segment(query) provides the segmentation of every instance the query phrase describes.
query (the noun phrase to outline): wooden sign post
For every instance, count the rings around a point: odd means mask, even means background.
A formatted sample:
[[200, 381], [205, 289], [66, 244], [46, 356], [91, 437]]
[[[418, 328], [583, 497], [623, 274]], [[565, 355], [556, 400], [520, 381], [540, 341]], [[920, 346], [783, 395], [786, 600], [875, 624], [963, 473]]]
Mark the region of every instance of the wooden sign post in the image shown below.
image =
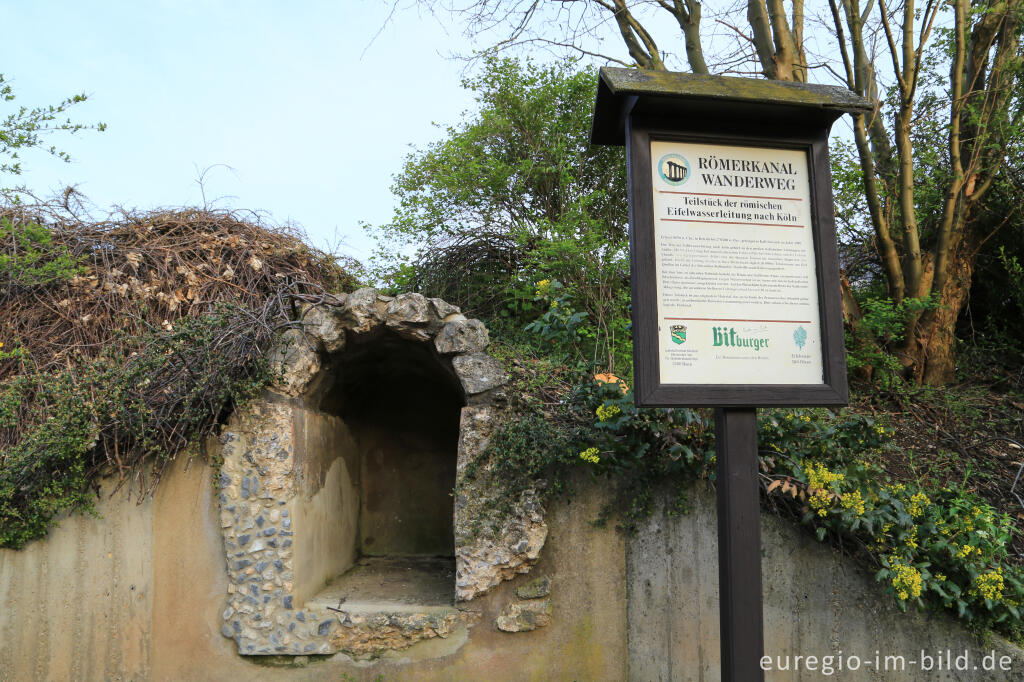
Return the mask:
[[635, 399], [638, 406], [715, 406], [716, 432], [722, 679], [731, 682], [762, 680], [763, 637], [756, 407], [761, 406], [835, 406], [848, 404], [837, 249], [827, 148], [829, 128], [842, 113], [872, 110], [870, 103], [843, 88], [773, 81], [606, 68], [600, 74], [592, 134], [594, 144], [626, 144], [628, 162]]

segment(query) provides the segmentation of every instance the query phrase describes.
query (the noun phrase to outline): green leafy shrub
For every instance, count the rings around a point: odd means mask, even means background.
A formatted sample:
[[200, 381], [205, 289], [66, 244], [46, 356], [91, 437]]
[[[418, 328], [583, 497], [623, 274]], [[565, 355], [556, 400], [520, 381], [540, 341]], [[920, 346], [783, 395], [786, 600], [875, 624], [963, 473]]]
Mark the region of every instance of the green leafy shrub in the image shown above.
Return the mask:
[[837, 416], [825, 411], [776, 411], [763, 414], [759, 422], [761, 444], [765, 450], [768, 498], [796, 513], [802, 523], [812, 528], [820, 540], [833, 540], [876, 567], [876, 579], [881, 580], [903, 610], [908, 603], [935, 609], [949, 609], [977, 629], [994, 628], [1012, 636], [1018, 635], [1021, 603], [1024, 598], [1024, 574], [1008, 553], [1014, 520], [998, 512], [980, 496], [953, 485], [931, 490], [918, 485], [894, 482], [875, 461], [891, 446], [891, 432], [865, 416], [847, 413]]
[[[564, 474], [567, 464], [572, 464], [570, 437], [556, 425], [537, 415], [526, 415], [508, 423], [493, 436], [489, 444], [490, 453], [499, 453], [501, 455], [489, 458], [494, 479], [502, 481], [508, 497], [514, 498], [543, 479], [547, 487], [556, 492], [565, 490]], [[480, 460], [469, 465], [465, 474], [470, 478], [476, 478]]]
[[[463, 83], [474, 95], [479, 106], [454, 126], [442, 128], [443, 140], [412, 152], [392, 188], [399, 203], [392, 222], [374, 229], [380, 248], [372, 272], [389, 287], [438, 296], [462, 307], [469, 315], [484, 318], [492, 332], [502, 332], [507, 339], [532, 343], [536, 348], [602, 366], [621, 375], [628, 374], [631, 352], [628, 330], [628, 249], [625, 163], [622, 148], [590, 145], [589, 137], [597, 79], [596, 71], [577, 71], [577, 62], [545, 65], [490, 57], [483, 59], [481, 74]], [[538, 330], [567, 324], [572, 337], [553, 341], [522, 333], [524, 326], [537, 320]], [[559, 282], [558, 297], [543, 301], [534, 300], [534, 281]], [[585, 326], [550, 307], [555, 302], [571, 304], [573, 315], [586, 314]]]
[[79, 259], [73, 256], [61, 245], [54, 243], [50, 230], [43, 226], [33, 222], [13, 223], [6, 218], [0, 217], [0, 243], [14, 245], [13, 252], [0, 252], [0, 288], [7, 289], [14, 287], [31, 287], [44, 285], [59, 281], [68, 280], [84, 271]]
[[585, 323], [588, 313], [574, 308], [568, 293], [560, 282], [543, 279], [536, 283], [535, 299], [547, 308], [533, 321], [526, 325], [524, 331], [536, 336], [542, 348], [554, 355], [559, 355], [565, 361], [578, 360], [585, 357], [581, 347], [586, 331]]
[[1024, 265], [1021, 264], [1017, 256], [1007, 254], [1005, 246], [1001, 246], [999, 250], [999, 260], [1003, 267], [1007, 276], [1008, 291], [1003, 291], [1007, 299], [1013, 303], [1019, 314], [1024, 314]]
[[63, 511], [88, 509], [100, 478], [110, 473], [146, 494], [153, 490], [167, 461], [211, 435], [232, 407], [254, 395], [270, 378], [265, 355], [279, 329], [294, 325], [297, 303], [324, 301], [333, 292], [355, 288], [355, 278], [335, 257], [307, 245], [295, 229], [264, 226], [247, 214], [191, 208], [145, 212], [120, 212], [99, 222], [84, 221], [64, 204], [0, 204], [0, 546], [17, 547], [43, 535]]
[[859, 303], [863, 317], [846, 334], [847, 362], [848, 370], [853, 377], [863, 368], [869, 368], [873, 380], [883, 388], [894, 388], [902, 382], [902, 366], [897, 358], [891, 352], [893, 347], [903, 336], [907, 317], [938, 307], [938, 298], [934, 297], [926, 299], [906, 298], [897, 305], [889, 298], [867, 297]]
[[[1014, 522], [975, 494], [958, 486], [932, 487], [895, 481], [880, 465], [893, 447], [892, 431], [870, 417], [850, 411], [812, 410], [762, 410], [758, 420], [762, 479], [767, 507], [806, 526], [820, 541], [832, 543], [850, 552], [871, 568], [902, 610], [910, 603], [925, 608], [950, 610], [975, 629], [993, 629], [1020, 640], [1020, 608], [1024, 601], [1024, 574], [1008, 554]], [[514, 419], [498, 431], [474, 468], [485, 463], [512, 497], [543, 480], [548, 496], [570, 492], [565, 484], [571, 471], [584, 471], [609, 483], [614, 496], [597, 521], [602, 523], [616, 516], [622, 529], [631, 532], [652, 512], [657, 495], [672, 492], [669, 514], [686, 511], [685, 491], [698, 479], [714, 479], [713, 426], [706, 411], [674, 408], [637, 409], [632, 394], [616, 383], [595, 382], [589, 374], [576, 373], [574, 383], [562, 397], [560, 408], [546, 417], [536, 412]], [[537, 410], [541, 406], [527, 401], [528, 409]]]
[[193, 442], [210, 433], [222, 412], [253, 397], [271, 378], [270, 366], [259, 351], [260, 332], [251, 326], [243, 310], [225, 303], [209, 314], [184, 319], [171, 330], [155, 330], [128, 343], [141, 349], [128, 355], [113, 349], [62, 371], [20, 374], [0, 384], [0, 436], [13, 444], [0, 452], [0, 547], [18, 548], [31, 540], [44, 536], [58, 515], [66, 511], [92, 509], [92, 485], [103, 468], [158, 477], [165, 463]]
[[[704, 412], [686, 409], [639, 409], [634, 406], [632, 393], [623, 389], [620, 384], [596, 381], [584, 368], [573, 373], [574, 381], [557, 414], [546, 416], [525, 411], [509, 421], [492, 436], [487, 448], [467, 470], [467, 475], [471, 477], [484, 470], [503, 486], [505, 499], [514, 499], [525, 489], [540, 486], [545, 497], [570, 493], [567, 483], [571, 471], [581, 471], [608, 480], [615, 494], [597, 521], [603, 524], [616, 513], [623, 528], [631, 532], [652, 512], [655, 490], [667, 487], [676, 491], [674, 509], [681, 512], [685, 504], [685, 490], [696, 478], [706, 475], [708, 464], [713, 461], [711, 432], [712, 427]], [[524, 404], [527, 410], [536, 410], [538, 405], [527, 399]]]

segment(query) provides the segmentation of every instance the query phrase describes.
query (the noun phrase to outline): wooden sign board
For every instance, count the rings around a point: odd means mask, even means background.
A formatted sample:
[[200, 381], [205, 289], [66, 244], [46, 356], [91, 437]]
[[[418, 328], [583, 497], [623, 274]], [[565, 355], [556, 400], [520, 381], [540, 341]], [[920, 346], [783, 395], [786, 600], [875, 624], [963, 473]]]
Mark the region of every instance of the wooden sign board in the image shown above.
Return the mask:
[[650, 75], [624, 69], [602, 69], [594, 129], [595, 142], [618, 133], [611, 119], [619, 118], [629, 166], [631, 263], [636, 404], [643, 406], [696, 406], [843, 405], [848, 403], [837, 250], [827, 152], [828, 127], [838, 115], [855, 107], [845, 98], [836, 105], [835, 88], [680, 74]]
[[636, 404], [643, 406], [716, 406], [721, 678], [727, 682], [754, 682], [765, 678], [759, 663], [764, 652], [761, 586], [757, 405], [846, 405], [847, 395], [838, 263], [827, 152], [827, 136], [832, 122], [845, 111], [870, 111], [870, 103], [840, 88], [755, 80], [606, 68], [601, 71], [592, 135], [594, 143], [626, 144], [629, 180], [630, 234]]

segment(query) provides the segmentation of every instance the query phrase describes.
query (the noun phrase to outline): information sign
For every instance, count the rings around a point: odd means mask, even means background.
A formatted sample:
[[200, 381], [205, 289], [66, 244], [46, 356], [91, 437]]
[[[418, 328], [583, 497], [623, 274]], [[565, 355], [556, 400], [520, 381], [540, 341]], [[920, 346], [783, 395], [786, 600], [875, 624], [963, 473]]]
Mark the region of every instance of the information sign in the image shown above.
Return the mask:
[[655, 245], [659, 370], [662, 384], [823, 384], [821, 331], [810, 199], [810, 179], [805, 151], [651, 140], [650, 152]]
[[607, 68], [601, 70], [592, 134], [595, 144], [626, 144], [628, 162], [635, 402], [641, 406], [715, 406], [721, 674], [724, 682], [753, 682], [765, 679], [759, 664], [764, 651], [762, 601], [757, 406], [846, 405], [847, 393], [837, 254], [826, 141], [831, 123], [845, 112], [870, 113], [872, 104], [848, 91], [827, 86]]

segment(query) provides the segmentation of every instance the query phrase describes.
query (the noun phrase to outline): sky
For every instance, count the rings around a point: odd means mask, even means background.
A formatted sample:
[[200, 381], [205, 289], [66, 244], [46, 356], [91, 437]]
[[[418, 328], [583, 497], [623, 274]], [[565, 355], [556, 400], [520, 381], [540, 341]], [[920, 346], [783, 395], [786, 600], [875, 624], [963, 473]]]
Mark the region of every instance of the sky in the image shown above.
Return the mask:
[[[209, 0], [0, 0], [6, 29], [0, 47], [0, 70], [18, 95], [14, 104], [31, 107], [52, 104], [79, 92], [89, 97], [70, 111], [75, 122], [107, 124], [106, 131], [53, 136], [49, 141], [72, 155], [69, 165], [38, 151], [22, 154], [23, 176], [14, 179], [45, 198], [72, 184], [91, 201], [97, 216], [116, 206], [141, 209], [205, 204], [264, 212], [269, 222], [301, 225], [315, 245], [365, 262], [373, 252], [373, 240], [360, 225], [389, 223], [396, 203], [389, 189], [413, 145], [422, 148], [443, 135], [433, 124], [454, 125], [475, 101], [460, 85], [467, 65], [449, 56], [474, 49], [450, 16], [423, 14], [413, 0], [399, 0], [399, 10], [391, 14], [392, 0], [306, 0], [302, 2]], [[625, 52], [612, 22], [603, 14], [604, 39], [594, 48], [623, 58]], [[678, 28], [659, 11], [652, 26], [664, 32], [659, 45], [679, 48]], [[705, 17], [705, 51], [711, 54], [724, 29]], [[541, 26], [568, 21], [555, 3]], [[544, 60], [552, 55], [534, 51], [531, 56]], [[11, 110], [0, 103], [0, 117]]]
[[[74, 158], [69, 165], [38, 151], [22, 153], [23, 175], [15, 180], [44, 197], [73, 184], [102, 212], [115, 205], [139, 209], [201, 204], [205, 201], [219, 207], [264, 210], [272, 221], [299, 223], [317, 246], [335, 248], [364, 261], [373, 245], [358, 223], [383, 224], [392, 217], [391, 183], [413, 143], [423, 146], [441, 136], [431, 123], [453, 124], [474, 101], [460, 86], [463, 64], [446, 57], [460, 37], [433, 18], [408, 8], [389, 17], [389, 2], [364, 0], [277, 2], [250, 0], [246, 2], [177, 0], [55, 2], [6, 0], [0, 4], [5, 18], [4, 42], [0, 43], [0, 71], [13, 86], [19, 106], [49, 105], [80, 92], [89, 97], [70, 111], [75, 122], [106, 122], [107, 130], [55, 136], [50, 140]], [[196, 182], [205, 169], [203, 189]]]

